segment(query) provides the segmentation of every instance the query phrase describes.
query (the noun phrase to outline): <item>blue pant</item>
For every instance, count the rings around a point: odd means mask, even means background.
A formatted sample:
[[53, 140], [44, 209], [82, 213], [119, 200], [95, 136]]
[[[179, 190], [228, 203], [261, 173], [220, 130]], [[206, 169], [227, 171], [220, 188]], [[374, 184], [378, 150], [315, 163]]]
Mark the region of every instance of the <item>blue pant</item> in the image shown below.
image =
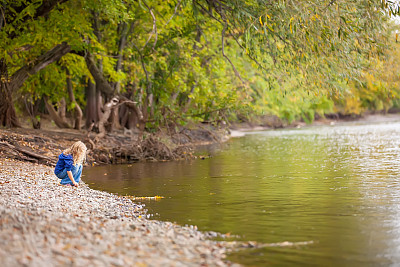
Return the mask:
[[[78, 183], [79, 183], [81, 176], [82, 172], [82, 168], [83, 168], [81, 164], [76, 164], [78, 165], [73, 165], [71, 170], [74, 180]], [[66, 169], [64, 169], [64, 170], [57, 174], [55, 175], [59, 178], [62, 179], [60, 183], [60, 184], [64, 185], [68, 184], [73, 185], [73, 184], [68, 175]]]

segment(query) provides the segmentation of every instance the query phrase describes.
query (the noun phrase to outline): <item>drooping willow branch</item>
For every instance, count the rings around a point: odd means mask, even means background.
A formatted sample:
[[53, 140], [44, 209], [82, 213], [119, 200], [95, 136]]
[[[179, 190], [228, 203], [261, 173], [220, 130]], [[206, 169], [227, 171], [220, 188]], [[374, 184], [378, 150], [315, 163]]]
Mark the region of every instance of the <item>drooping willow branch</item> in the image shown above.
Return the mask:
[[152, 10], [147, 4], [144, 0], [143, 2], [144, 4], [149, 11], [152, 17], [153, 21], [153, 28], [151, 34], [150, 34], [148, 39], [142, 49], [144, 49], [147, 45], [151, 39], [154, 34], [155, 36], [155, 38], [152, 49], [154, 50], [157, 43], [158, 35], [157, 31], [156, 18]]
[[167, 26], [171, 20], [172, 20], [175, 15], [176, 15], [177, 11], [178, 8], [181, 3], [182, 0], [179, 0], [176, 6], [175, 7], [174, 12], [173, 14], [165, 24], [164, 26]]
[[221, 38], [222, 50], [222, 54], [225, 59], [229, 62], [231, 66], [234, 71], [235, 75], [239, 78], [241, 82], [245, 85], [245, 83], [240, 74], [237, 70], [236, 68], [228, 56], [226, 56], [224, 49], [224, 42], [225, 34], [227, 27], [227, 23], [225, 20], [225, 24], [223, 29], [221, 33]]

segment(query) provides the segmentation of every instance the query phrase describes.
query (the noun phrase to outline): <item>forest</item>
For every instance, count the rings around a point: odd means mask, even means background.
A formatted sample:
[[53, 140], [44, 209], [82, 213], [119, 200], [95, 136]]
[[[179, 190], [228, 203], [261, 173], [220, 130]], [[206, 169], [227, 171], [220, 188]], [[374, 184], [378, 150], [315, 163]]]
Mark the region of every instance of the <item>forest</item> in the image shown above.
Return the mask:
[[357, 116], [366, 112], [390, 112], [400, 109], [400, 59], [398, 27], [392, 19], [399, 14], [399, 6], [391, 1], [376, 1], [314, 0], [310, 1], [270, 0], [247, 1], [231, 0], [42, 0], [2, 0], [0, 7], [0, 68], [1, 76], [0, 119], [2, 127], [19, 127], [21, 118], [28, 117], [33, 128], [40, 128], [42, 115], [47, 113], [59, 128], [91, 129], [95, 127], [102, 136], [111, 131], [124, 128], [134, 132], [155, 131], [166, 126], [180, 127], [192, 122], [203, 122], [215, 125], [266, 116], [273, 116], [290, 123], [298, 119], [309, 123], [315, 119], [326, 116]]

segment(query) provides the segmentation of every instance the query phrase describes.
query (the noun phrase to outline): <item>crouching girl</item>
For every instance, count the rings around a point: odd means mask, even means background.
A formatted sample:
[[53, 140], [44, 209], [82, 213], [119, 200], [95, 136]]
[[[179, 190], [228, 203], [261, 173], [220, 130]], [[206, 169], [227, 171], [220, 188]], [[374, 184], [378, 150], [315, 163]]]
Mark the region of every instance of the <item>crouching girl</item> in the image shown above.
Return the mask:
[[59, 156], [54, 172], [57, 177], [61, 179], [60, 184], [65, 185], [72, 185], [77, 187], [81, 177], [82, 171], [82, 165], [85, 159], [87, 149], [84, 143], [80, 141], [74, 143], [71, 147], [63, 151]]

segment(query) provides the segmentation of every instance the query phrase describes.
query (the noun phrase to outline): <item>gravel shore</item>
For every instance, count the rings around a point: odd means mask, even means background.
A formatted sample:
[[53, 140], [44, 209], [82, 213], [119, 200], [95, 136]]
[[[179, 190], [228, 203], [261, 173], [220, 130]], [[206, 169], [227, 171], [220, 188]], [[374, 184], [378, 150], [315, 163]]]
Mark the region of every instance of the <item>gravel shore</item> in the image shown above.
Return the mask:
[[146, 212], [142, 206], [134, 203], [128, 199], [104, 192], [93, 190], [81, 183], [79, 188], [58, 185], [59, 180], [53, 173], [52, 168], [41, 165], [1, 158], [0, 163], [0, 252], [1, 266], [158, 266], [240, 266], [225, 260], [225, 254], [233, 248], [228, 242], [220, 242], [209, 240], [210, 233], [199, 232], [195, 227], [184, 227], [171, 223], [146, 219]]

